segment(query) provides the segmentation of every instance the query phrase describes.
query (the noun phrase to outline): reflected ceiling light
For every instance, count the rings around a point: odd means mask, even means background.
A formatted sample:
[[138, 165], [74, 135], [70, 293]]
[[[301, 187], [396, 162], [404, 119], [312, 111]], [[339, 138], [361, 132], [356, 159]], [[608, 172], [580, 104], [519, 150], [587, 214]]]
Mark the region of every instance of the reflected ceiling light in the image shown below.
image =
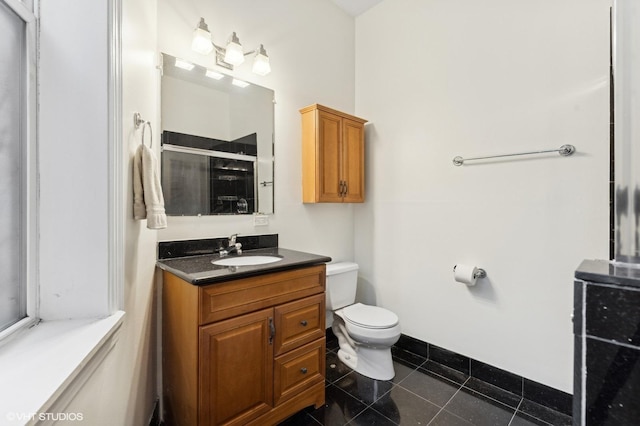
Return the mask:
[[206, 73], [204, 74], [208, 77], [213, 79], [218, 80], [222, 79], [224, 76], [224, 74], [211, 70], [207, 69]]
[[215, 50], [216, 58], [216, 65], [220, 66], [233, 71], [234, 67], [244, 63], [244, 56], [255, 54], [252, 68], [253, 72], [259, 75], [264, 76], [270, 73], [271, 69], [269, 62], [269, 58], [262, 44], [261, 46], [257, 49], [245, 53], [236, 32], [232, 33], [226, 46], [222, 47], [215, 44], [212, 40], [208, 27], [203, 18], [201, 18], [194, 32], [192, 43], [192, 50], [205, 55]]
[[186, 61], [179, 58], [176, 58], [175, 62], [175, 66], [189, 71], [193, 69], [195, 65], [191, 63]]
[[248, 86], [249, 84], [250, 83], [240, 80], [234, 78], [232, 81], [232, 84], [239, 87], [243, 88]]
[[192, 50], [204, 55], [208, 54], [212, 51], [214, 47], [212, 41], [211, 34], [208, 29], [208, 27], [204, 20], [204, 18], [200, 18], [198, 25], [194, 31], [192, 43]]

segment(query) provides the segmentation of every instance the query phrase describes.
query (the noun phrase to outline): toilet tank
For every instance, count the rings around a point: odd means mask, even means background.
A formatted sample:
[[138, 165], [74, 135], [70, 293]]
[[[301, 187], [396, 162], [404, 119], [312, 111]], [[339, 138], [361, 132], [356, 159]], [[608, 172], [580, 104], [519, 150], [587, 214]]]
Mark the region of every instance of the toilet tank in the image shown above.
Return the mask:
[[352, 304], [355, 302], [357, 284], [358, 266], [356, 263], [348, 262], [339, 262], [337, 263], [330, 263], [326, 265], [326, 309], [333, 311]]

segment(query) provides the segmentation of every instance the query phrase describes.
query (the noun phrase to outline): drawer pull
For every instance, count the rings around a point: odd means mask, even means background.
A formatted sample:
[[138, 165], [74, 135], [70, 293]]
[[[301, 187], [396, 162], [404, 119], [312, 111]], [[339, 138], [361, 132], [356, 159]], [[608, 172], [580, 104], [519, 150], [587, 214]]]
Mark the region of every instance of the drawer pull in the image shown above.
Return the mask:
[[300, 370], [302, 374], [306, 374], [307, 372], [307, 368], [303, 368], [305, 367], [301, 368], [301, 370]]
[[273, 340], [276, 332], [274, 323], [273, 318], [269, 317], [269, 327], [270, 331], [269, 336], [269, 345], [271, 345], [273, 344]]
[[308, 324], [309, 323], [305, 320], [303, 320], [299, 323], [303, 326], [307, 326]]

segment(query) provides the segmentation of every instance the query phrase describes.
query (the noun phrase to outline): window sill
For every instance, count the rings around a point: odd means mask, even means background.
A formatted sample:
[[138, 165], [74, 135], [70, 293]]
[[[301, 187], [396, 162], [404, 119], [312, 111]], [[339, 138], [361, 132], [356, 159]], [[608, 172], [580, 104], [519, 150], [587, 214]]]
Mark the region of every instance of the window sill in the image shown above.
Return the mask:
[[119, 311], [108, 317], [100, 319], [66, 320], [44, 322], [15, 336], [0, 349], [0, 425], [32, 424], [42, 420], [49, 420], [62, 413], [67, 405], [116, 344], [125, 312]]

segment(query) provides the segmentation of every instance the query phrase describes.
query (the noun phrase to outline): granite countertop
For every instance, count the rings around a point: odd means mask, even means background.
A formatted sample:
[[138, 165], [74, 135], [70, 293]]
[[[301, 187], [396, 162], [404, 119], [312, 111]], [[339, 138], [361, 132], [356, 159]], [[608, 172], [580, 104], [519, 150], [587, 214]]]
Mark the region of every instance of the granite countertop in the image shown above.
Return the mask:
[[[276, 247], [250, 250], [244, 250], [241, 256], [262, 255], [268, 255], [282, 257], [282, 261], [259, 265], [237, 266], [220, 266], [212, 264], [212, 260], [220, 260], [220, 255], [212, 254], [164, 259], [159, 260], [156, 265], [161, 269], [171, 273], [182, 279], [195, 285], [206, 285], [241, 278], [249, 277], [267, 273], [281, 271], [330, 262], [330, 257]], [[227, 257], [235, 257], [239, 255], [232, 254]]]
[[634, 287], [640, 287], [640, 264], [629, 264], [604, 260], [584, 260], [577, 269], [575, 273], [575, 277], [585, 281], [609, 284]]

